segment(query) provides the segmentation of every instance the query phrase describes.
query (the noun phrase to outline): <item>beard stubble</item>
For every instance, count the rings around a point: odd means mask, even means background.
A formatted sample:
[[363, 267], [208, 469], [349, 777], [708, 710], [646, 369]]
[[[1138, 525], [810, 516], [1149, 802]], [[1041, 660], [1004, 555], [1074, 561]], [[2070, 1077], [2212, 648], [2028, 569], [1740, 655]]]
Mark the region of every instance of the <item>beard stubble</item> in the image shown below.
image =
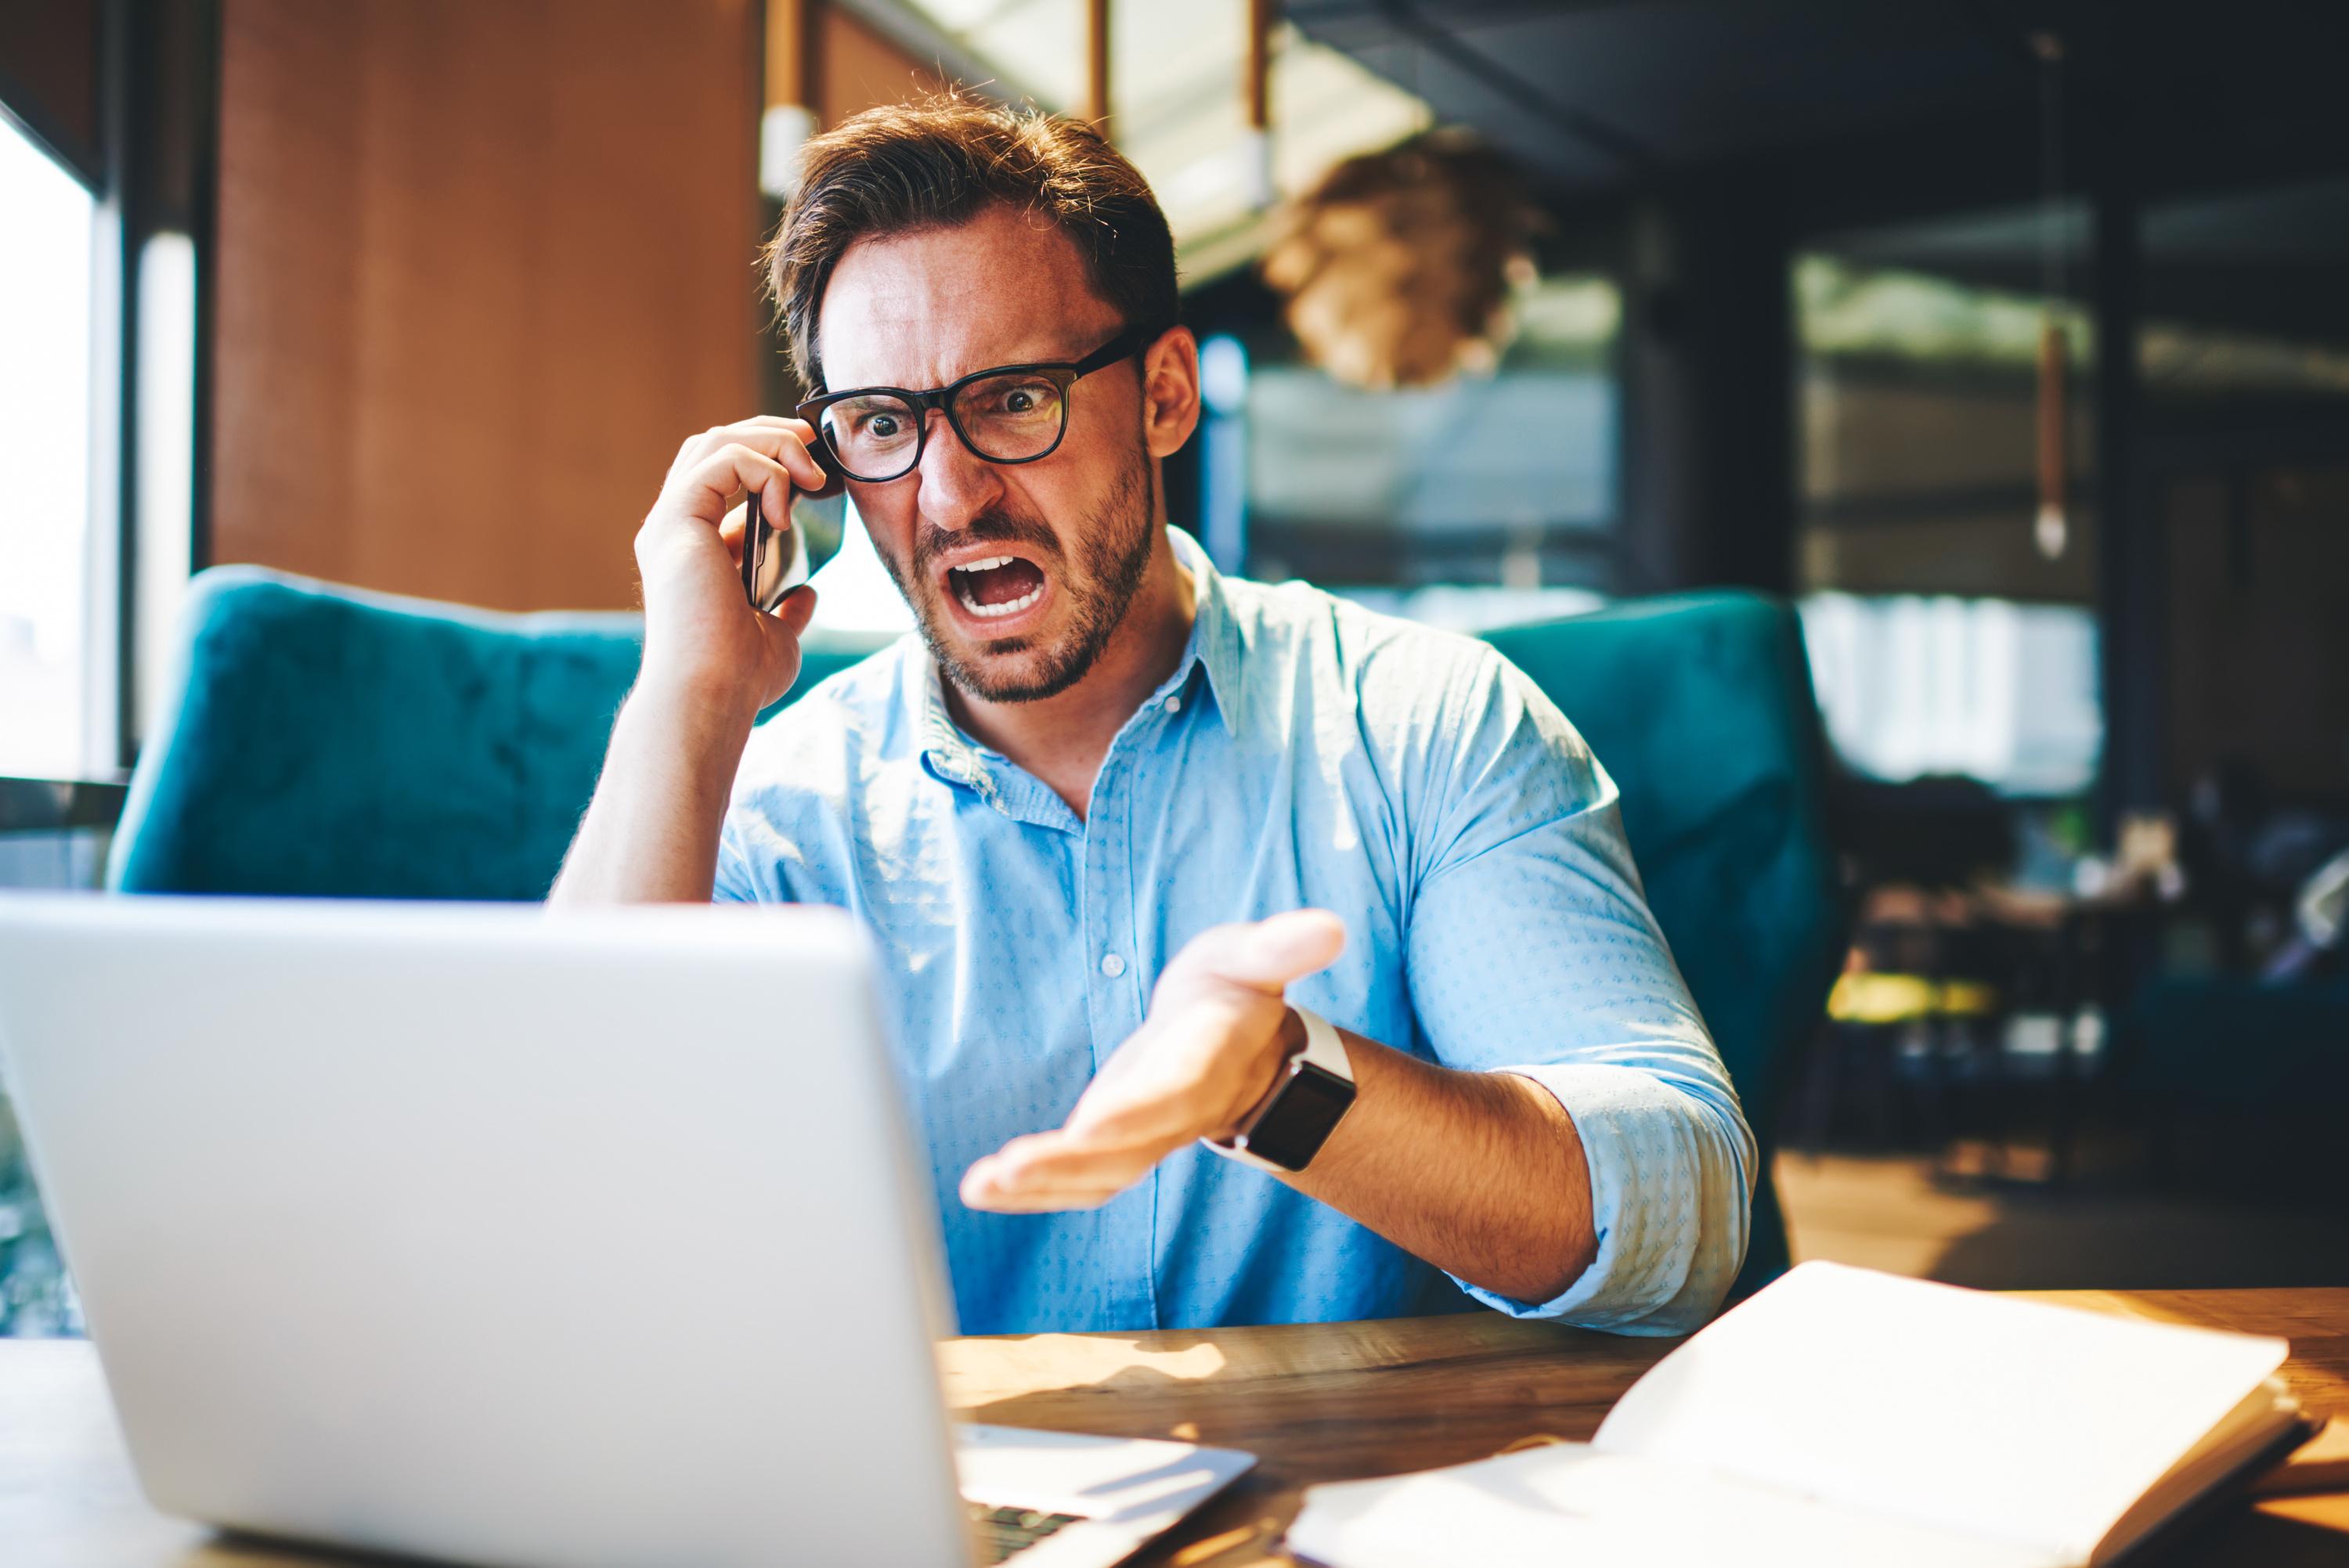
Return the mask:
[[[1040, 520], [989, 511], [954, 533], [928, 528], [916, 539], [911, 570], [884, 554], [885, 562], [911, 606], [926, 645], [945, 676], [967, 695], [989, 702], [1041, 701], [1069, 689], [1091, 671], [1123, 622], [1146, 573], [1154, 540], [1146, 453], [1139, 442], [1100, 506], [1076, 529], [1073, 550], [1063, 550], [1059, 534]], [[1067, 634], [1026, 672], [994, 675], [957, 651], [943, 631], [950, 611], [936, 598], [954, 590], [936, 584], [935, 562], [948, 547], [979, 542], [1035, 545], [1063, 567], [1054, 586], [1070, 602], [1071, 622]], [[1032, 650], [1032, 639], [1024, 637], [983, 642], [977, 650], [981, 657], [998, 659]]]

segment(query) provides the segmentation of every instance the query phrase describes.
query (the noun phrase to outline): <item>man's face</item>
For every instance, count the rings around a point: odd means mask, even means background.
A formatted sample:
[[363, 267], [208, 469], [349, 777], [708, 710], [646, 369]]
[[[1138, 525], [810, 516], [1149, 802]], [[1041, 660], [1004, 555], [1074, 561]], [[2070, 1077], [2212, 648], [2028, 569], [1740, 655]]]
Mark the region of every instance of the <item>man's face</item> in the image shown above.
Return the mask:
[[[1021, 465], [991, 465], [967, 449], [939, 413], [932, 411], [920, 464], [896, 480], [849, 485], [879, 553], [910, 603], [941, 669], [968, 694], [995, 701], [1037, 700], [1074, 686], [1110, 642], [1146, 573], [1155, 546], [1153, 412], [1140, 356], [1092, 374], [1071, 387], [1066, 435], [1049, 457]], [[1092, 290], [1074, 243], [1045, 220], [993, 207], [965, 225], [856, 242], [838, 261], [819, 311], [820, 343], [827, 390], [884, 386], [916, 390], [943, 386], [978, 370], [1007, 364], [1077, 361], [1128, 326]]]

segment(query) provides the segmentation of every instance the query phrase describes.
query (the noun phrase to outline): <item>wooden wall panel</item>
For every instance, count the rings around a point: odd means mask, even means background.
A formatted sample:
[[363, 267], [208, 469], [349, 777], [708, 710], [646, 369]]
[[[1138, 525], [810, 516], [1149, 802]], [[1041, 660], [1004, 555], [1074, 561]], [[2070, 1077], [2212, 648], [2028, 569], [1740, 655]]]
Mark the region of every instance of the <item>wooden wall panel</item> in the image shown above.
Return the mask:
[[99, 113], [100, 14], [98, 0], [36, 0], [29, 5], [0, 0], [0, 102], [89, 179], [97, 180], [103, 162]]
[[822, 29], [820, 115], [827, 127], [869, 108], [905, 101], [936, 90], [945, 83], [934, 67], [916, 58], [846, 11], [827, 5], [818, 23]]
[[755, 267], [759, 219], [755, 161], [761, 42], [753, 0], [225, 0], [214, 344], [213, 559], [266, 564], [371, 587], [509, 608], [623, 606], [636, 601], [630, 539], [679, 441], [694, 429], [755, 411], [754, 374], [762, 345]]

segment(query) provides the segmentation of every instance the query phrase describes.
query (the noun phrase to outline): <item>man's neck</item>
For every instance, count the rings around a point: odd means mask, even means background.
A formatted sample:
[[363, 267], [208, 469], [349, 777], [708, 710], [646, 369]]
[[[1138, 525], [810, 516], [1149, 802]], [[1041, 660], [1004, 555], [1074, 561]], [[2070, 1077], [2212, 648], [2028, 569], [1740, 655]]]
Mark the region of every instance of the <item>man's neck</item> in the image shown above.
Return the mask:
[[1123, 618], [1091, 669], [1072, 686], [1050, 697], [1027, 702], [994, 702], [967, 694], [948, 681], [943, 685], [949, 713], [964, 730], [1050, 787], [1081, 819], [1086, 816], [1092, 788], [1112, 741], [1138, 707], [1175, 669], [1189, 638], [1196, 612], [1196, 585], [1175, 557], [1164, 529], [1161, 528], [1142, 584]]

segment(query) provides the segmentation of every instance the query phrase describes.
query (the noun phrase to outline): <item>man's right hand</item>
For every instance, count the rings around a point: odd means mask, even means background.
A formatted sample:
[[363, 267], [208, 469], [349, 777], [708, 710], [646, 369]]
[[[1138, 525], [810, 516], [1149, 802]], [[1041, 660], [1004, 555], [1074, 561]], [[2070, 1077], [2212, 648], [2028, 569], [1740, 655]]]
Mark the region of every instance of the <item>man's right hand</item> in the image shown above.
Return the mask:
[[660, 692], [665, 699], [708, 704], [743, 720], [786, 695], [800, 669], [800, 641], [814, 608], [814, 592], [805, 584], [792, 591], [771, 615], [756, 611], [747, 601], [739, 574], [745, 516], [734, 499], [758, 489], [768, 521], [781, 533], [792, 527], [789, 511], [794, 491], [823, 492], [831, 480], [807, 449], [814, 433], [803, 420], [762, 416], [697, 434], [684, 442], [635, 542], [646, 614], [645, 656], [638, 686]]
[[780, 531], [791, 527], [789, 509], [794, 491], [822, 492], [829, 478], [807, 449], [813, 432], [802, 421], [765, 416], [704, 432], [685, 441], [635, 542], [646, 611], [645, 653], [638, 682], [616, 719], [605, 768], [549, 901], [564, 905], [667, 901], [706, 903], [711, 897], [721, 829], [733, 780], [756, 713], [787, 693], [801, 666], [799, 641], [815, 605], [812, 588], [795, 588], [771, 615], [751, 608], [740, 582], [743, 516], [733, 498], [758, 489], [768, 521]]

